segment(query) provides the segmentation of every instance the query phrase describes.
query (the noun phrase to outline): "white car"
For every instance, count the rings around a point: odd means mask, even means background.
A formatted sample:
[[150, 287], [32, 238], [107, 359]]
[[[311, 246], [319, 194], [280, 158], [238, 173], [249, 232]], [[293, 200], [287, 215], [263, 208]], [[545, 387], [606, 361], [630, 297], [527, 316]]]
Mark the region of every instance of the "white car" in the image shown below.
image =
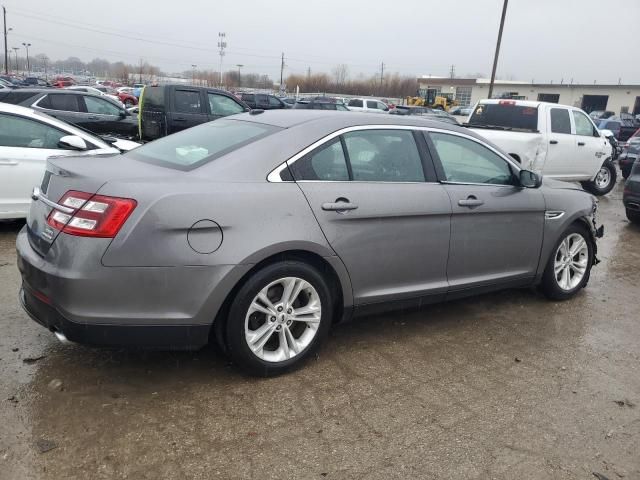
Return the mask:
[[31, 193], [34, 186], [39, 186], [43, 178], [47, 158], [54, 156], [70, 156], [80, 153], [84, 155], [113, 155], [136, 148], [140, 144], [126, 140], [114, 139], [108, 142], [88, 132], [29, 108], [4, 103], [0, 103], [0, 219], [26, 218], [31, 200]]
[[376, 113], [389, 113], [389, 106], [380, 100], [371, 98], [353, 98], [349, 100], [347, 105], [350, 111], [355, 111], [359, 112]]
[[66, 89], [80, 91], [87, 93], [91, 93], [97, 95], [107, 97], [114, 101], [119, 105], [123, 105], [118, 96], [114, 95], [108, 94], [96, 88], [89, 86], [70, 86], [64, 88]]
[[524, 168], [558, 180], [581, 182], [584, 189], [595, 195], [606, 195], [615, 185], [617, 174], [616, 169], [612, 161], [612, 147], [606, 137], [601, 133], [587, 114], [579, 108], [552, 103], [509, 99], [480, 100], [473, 109], [466, 126], [488, 139], [515, 158]]

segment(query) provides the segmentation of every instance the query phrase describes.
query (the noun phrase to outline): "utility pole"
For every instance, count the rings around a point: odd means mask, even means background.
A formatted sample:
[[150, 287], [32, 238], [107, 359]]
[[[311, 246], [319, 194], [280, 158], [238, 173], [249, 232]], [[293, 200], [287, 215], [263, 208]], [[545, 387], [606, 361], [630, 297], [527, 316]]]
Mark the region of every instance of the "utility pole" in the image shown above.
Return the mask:
[[236, 65], [238, 68], [238, 86], [240, 89], [241, 85], [241, 68], [245, 65], [241, 64], [236, 64]]
[[195, 71], [197, 66], [196, 64], [192, 64], [192, 84], [195, 85]]
[[47, 68], [47, 61], [50, 59], [45, 55], [41, 58], [43, 59], [44, 67], [45, 81], [48, 81]]
[[311, 73], [311, 67], [308, 67], [307, 72], [307, 82], [310, 81]]
[[507, 10], [508, 0], [504, 0], [499, 30], [496, 47], [491, 77], [488, 94], [489, 100], [492, 96], [494, 84], [497, 65], [499, 54], [503, 29]]
[[142, 79], [143, 63], [143, 59], [141, 58], [139, 62], [139, 82], [137, 83], [142, 83]]
[[385, 65], [383, 61], [381, 64], [380, 85], [380, 92], [382, 93], [383, 84], [384, 72]]
[[227, 47], [226, 36], [226, 32], [219, 32], [218, 36], [219, 38], [218, 44], [220, 59], [220, 85], [222, 88], [223, 82], [223, 58], [225, 54], [225, 48]]
[[283, 84], [283, 73], [285, 65], [284, 56], [284, 52], [282, 52], [281, 58], [281, 62], [280, 81], [280, 91], [282, 92], [284, 91]]
[[27, 67], [27, 75], [30, 75], [30, 67], [29, 52], [29, 48], [31, 45], [31, 43], [29, 43], [23, 42], [22, 44], [25, 48], [26, 49]]
[[2, 10], [3, 10], [4, 40], [4, 58], [5, 70], [5, 74], [8, 74], [8, 56], [7, 35], [6, 10], [6, 9], [3, 5]]
[[455, 65], [451, 65], [450, 72], [450, 78], [453, 79], [455, 78]]

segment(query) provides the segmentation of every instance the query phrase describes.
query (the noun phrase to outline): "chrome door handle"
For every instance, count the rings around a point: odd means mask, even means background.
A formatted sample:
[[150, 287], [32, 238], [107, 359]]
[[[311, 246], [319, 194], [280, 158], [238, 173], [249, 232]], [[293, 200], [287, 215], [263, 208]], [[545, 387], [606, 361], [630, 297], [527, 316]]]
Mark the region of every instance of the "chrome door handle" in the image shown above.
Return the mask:
[[327, 211], [344, 212], [354, 210], [358, 208], [358, 205], [339, 199], [334, 202], [323, 203], [321, 207], [323, 211]]
[[483, 205], [484, 203], [483, 201], [474, 196], [470, 196], [466, 198], [468, 199], [462, 199], [458, 201], [458, 206], [474, 207]]

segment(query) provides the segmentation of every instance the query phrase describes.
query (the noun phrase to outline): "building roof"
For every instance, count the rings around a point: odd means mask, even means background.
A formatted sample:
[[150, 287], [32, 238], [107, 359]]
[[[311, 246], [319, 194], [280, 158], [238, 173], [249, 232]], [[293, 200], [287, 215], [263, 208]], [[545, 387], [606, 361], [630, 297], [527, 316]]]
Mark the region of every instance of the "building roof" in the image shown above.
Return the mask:
[[[569, 83], [565, 82], [559, 83], [541, 83], [511, 80], [500, 80], [496, 79], [493, 85], [506, 86], [522, 86], [545, 87], [562, 87], [585, 88], [631, 88], [636, 89], [640, 88], [640, 84], [632, 84], [578, 83]], [[431, 83], [435, 85], [443, 84], [457, 86], [474, 86], [472, 85], [484, 86], [490, 84], [490, 79], [482, 78], [455, 78], [427, 76], [418, 77], [418, 82], [423, 83]]]

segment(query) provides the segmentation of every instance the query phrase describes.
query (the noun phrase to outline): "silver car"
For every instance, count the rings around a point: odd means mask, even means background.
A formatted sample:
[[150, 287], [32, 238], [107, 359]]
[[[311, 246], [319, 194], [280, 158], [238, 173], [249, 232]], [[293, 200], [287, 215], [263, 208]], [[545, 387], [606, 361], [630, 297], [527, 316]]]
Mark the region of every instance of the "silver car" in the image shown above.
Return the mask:
[[408, 307], [510, 287], [539, 286], [550, 299], [567, 299], [586, 286], [596, 253], [595, 198], [570, 184], [545, 180], [523, 169], [506, 154], [469, 130], [419, 118], [302, 110], [244, 113], [189, 129], [112, 158], [76, 157], [50, 160], [41, 186], [35, 188], [28, 222], [17, 238], [18, 262], [24, 283], [19, 297], [30, 316], [64, 340], [93, 344], [197, 348], [213, 340], [243, 369], [258, 375], [279, 374], [309, 357], [325, 339], [332, 324], [391, 305]]

